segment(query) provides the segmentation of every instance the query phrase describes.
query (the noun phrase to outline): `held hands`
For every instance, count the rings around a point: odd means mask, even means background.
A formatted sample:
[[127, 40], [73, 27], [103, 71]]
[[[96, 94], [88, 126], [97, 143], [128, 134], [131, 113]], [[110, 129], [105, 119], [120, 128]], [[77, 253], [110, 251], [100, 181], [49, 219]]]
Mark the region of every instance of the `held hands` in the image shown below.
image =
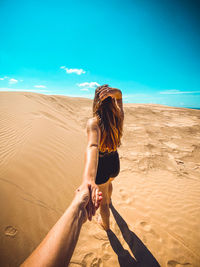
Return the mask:
[[94, 181], [91, 181], [87, 184], [89, 184], [90, 192], [90, 199], [86, 208], [87, 208], [88, 218], [91, 222], [92, 218], [92, 216], [94, 216], [96, 212], [96, 211], [99, 207], [100, 203], [102, 199], [102, 192], [99, 192], [99, 188], [98, 187], [95, 183]]
[[87, 218], [91, 221], [92, 220], [92, 216], [94, 216], [96, 211], [99, 207], [100, 203], [102, 199], [102, 192], [99, 191], [98, 186], [93, 182], [89, 182], [91, 183], [83, 183], [76, 191], [76, 195], [74, 201], [77, 202], [77, 203], [82, 210], [83, 212], [82, 217], [83, 215], [83, 222], [86, 222]]

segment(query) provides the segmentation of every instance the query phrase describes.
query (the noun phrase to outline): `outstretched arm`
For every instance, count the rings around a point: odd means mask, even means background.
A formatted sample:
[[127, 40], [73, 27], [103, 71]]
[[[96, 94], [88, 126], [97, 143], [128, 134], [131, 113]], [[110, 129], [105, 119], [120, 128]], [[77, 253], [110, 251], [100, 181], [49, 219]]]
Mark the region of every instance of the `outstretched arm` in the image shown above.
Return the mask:
[[88, 141], [86, 150], [85, 155], [85, 160], [83, 176], [83, 183], [85, 183], [91, 186], [91, 195], [87, 210], [89, 219], [90, 220], [92, 219], [92, 215], [94, 215], [97, 207], [98, 199], [98, 191], [99, 191], [98, 187], [95, 183], [96, 174], [98, 165], [98, 149], [100, 137], [100, 130], [94, 118], [88, 120], [87, 125], [87, 131]]
[[[33, 252], [24, 262], [20, 267], [42, 267], [46, 266], [51, 267], [66, 267], [69, 263], [78, 239], [81, 227], [83, 223], [87, 220], [87, 216], [86, 207], [89, 201], [89, 190], [88, 185], [84, 184], [76, 190], [76, 195], [74, 199], [71, 204], [62, 216], [50, 231], [41, 243]], [[99, 201], [97, 207], [99, 206], [101, 198], [101, 192], [99, 192]]]

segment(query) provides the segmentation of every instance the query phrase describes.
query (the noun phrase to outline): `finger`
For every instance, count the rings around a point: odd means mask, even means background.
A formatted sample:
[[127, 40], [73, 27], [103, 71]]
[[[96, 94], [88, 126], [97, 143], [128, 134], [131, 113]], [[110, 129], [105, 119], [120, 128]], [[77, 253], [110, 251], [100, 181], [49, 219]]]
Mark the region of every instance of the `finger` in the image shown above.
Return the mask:
[[96, 188], [94, 186], [92, 189], [92, 199], [91, 197], [93, 205], [95, 205], [95, 196], [96, 198], [95, 194]]
[[108, 88], [104, 88], [100, 91], [100, 95], [102, 92], [106, 92], [110, 90]]
[[89, 184], [89, 197], [90, 195], [89, 200], [89, 204], [88, 202], [89, 206], [88, 204], [89, 208], [89, 218], [88, 218], [91, 222], [92, 216], [92, 205], [91, 194], [92, 192], [91, 191], [91, 187]]
[[93, 204], [92, 211], [92, 216], [94, 216], [96, 212], [96, 209], [94, 205]]
[[96, 211], [95, 204], [96, 203], [92, 202], [92, 216], [94, 216]]
[[90, 203], [90, 201], [86, 207], [87, 215], [89, 221], [91, 221], [91, 214]]
[[99, 206], [98, 205], [99, 197], [99, 189], [97, 187], [95, 194], [95, 207]]
[[93, 208], [93, 204], [91, 200], [90, 205], [90, 222], [92, 220]]
[[86, 207], [87, 217], [88, 220], [89, 218], [89, 202]]
[[100, 99], [100, 101], [102, 101], [110, 96], [107, 94], [105, 95], [103, 95]]
[[102, 95], [100, 99], [102, 100], [100, 101], [102, 101], [108, 97], [111, 96], [109, 97], [113, 97], [111, 93], [107, 92], [106, 93]]
[[93, 186], [92, 194], [92, 198], [93, 202], [92, 200], [93, 204], [92, 215], [94, 216], [96, 211], [96, 207], [98, 198], [98, 190], [99, 192], [98, 188], [94, 187]]
[[103, 198], [100, 194], [99, 197], [97, 205], [96, 210], [98, 209]]
[[100, 93], [99, 97], [102, 97], [110, 93], [107, 91], [105, 91]]
[[[94, 214], [93, 208], [94, 206], [93, 201], [93, 197], [92, 197], [91, 196], [90, 207], [90, 220], [92, 220], [93, 212]], [[93, 190], [92, 189], [91, 194], [93, 196]]]
[[101, 200], [103, 199], [102, 192], [100, 192], [98, 200], [98, 204], [100, 204]]
[[110, 91], [108, 89], [104, 89], [98, 94], [100, 95], [104, 94]]
[[88, 218], [90, 222], [92, 217], [91, 212], [91, 199], [88, 204]]

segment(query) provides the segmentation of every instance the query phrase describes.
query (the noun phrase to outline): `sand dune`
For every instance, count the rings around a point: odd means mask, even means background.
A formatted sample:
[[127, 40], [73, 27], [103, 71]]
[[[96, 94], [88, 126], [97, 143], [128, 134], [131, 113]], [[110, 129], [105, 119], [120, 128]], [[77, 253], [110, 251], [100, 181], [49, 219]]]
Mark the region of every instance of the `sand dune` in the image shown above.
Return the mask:
[[[107, 234], [99, 227], [94, 219], [83, 226], [78, 243], [70, 264], [71, 267], [82, 267], [139, 266], [157, 266], [170, 267], [191, 266], [196, 267], [200, 266], [200, 203], [200, 111], [156, 105], [134, 104], [125, 104], [124, 136], [119, 151], [121, 162], [121, 171], [118, 177], [112, 182], [114, 187], [112, 200], [111, 231]], [[1, 209], [0, 224], [0, 266], [18, 266], [31, 252], [38, 244], [60, 216], [71, 201], [75, 190], [81, 182], [84, 160], [84, 154], [87, 141], [85, 127], [87, 120], [92, 114], [92, 100], [81, 98], [73, 98], [61, 96], [50, 96], [27, 92], [0, 92], [0, 205]]]

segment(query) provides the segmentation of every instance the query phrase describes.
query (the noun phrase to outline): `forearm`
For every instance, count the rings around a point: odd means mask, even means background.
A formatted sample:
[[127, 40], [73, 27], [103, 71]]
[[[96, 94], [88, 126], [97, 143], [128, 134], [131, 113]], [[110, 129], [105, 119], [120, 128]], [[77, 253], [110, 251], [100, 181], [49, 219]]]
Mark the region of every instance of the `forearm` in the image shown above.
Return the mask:
[[85, 154], [85, 163], [83, 175], [83, 182], [88, 182], [95, 181], [97, 168], [98, 164], [98, 148], [94, 146], [95, 147], [88, 147]]
[[82, 211], [77, 204], [72, 203], [59, 220], [50, 231], [42, 242], [25, 262], [20, 266], [24, 267], [28, 266], [29, 267], [43, 267], [41, 266], [56, 267], [66, 266], [68, 265], [77, 242], [81, 227], [83, 223], [82, 216]]

